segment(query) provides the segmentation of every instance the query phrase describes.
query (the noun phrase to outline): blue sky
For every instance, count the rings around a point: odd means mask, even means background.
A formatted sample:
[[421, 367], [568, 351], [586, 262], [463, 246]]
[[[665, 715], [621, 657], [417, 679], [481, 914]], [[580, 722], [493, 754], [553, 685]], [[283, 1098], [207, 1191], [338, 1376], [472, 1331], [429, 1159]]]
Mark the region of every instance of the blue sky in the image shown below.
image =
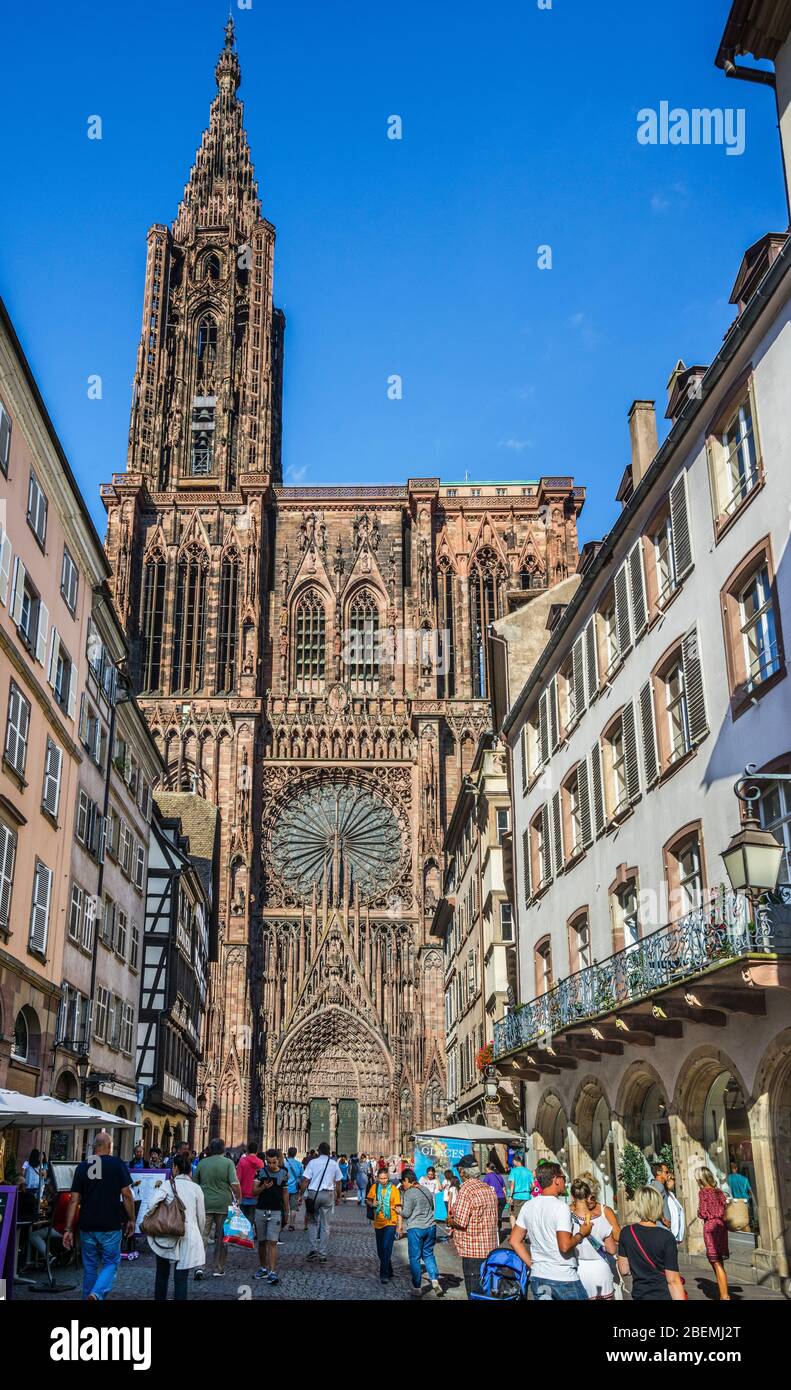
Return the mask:
[[[571, 472], [588, 490], [582, 538], [601, 536], [616, 516], [615, 491], [628, 457], [627, 409], [634, 397], [654, 397], [663, 416], [666, 381], [676, 360], [710, 362], [734, 313], [727, 301], [744, 248], [787, 222], [773, 96], [768, 89], [726, 80], [713, 63], [729, 0], [663, 0], [650, 6], [558, 0], [548, 12], [532, 0], [376, 3], [372, 0], [290, 0], [238, 10], [234, 1], [247, 124], [265, 215], [277, 226], [276, 300], [287, 312], [284, 460], [287, 480], [309, 484], [399, 482], [412, 475], [495, 480]], [[124, 466], [131, 382], [140, 327], [146, 230], [152, 222], [171, 222], [208, 114], [228, 0], [113, 0], [112, 5], [41, 0], [6, 8], [3, 143], [4, 196], [0, 208], [0, 287], [101, 534], [105, 526], [97, 486]], [[746, 108], [746, 151], [736, 158], [720, 147], [645, 147], [636, 142], [637, 110], [664, 100], [678, 106], [738, 106]], [[397, 372], [403, 379], [403, 400], [387, 399], [387, 378]], [[536, 247], [552, 245], [553, 270], [538, 271]], [[386, 139], [387, 117], [402, 116], [403, 140]], [[102, 115], [103, 140], [86, 138], [88, 116]], [[88, 399], [88, 376], [102, 376], [102, 400]]]

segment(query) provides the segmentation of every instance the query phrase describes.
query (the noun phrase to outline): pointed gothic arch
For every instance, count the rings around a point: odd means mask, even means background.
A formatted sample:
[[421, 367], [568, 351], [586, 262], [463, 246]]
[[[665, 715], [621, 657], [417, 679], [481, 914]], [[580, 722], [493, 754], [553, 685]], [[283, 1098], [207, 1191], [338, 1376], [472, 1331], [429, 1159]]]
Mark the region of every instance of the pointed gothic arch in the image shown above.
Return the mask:
[[163, 551], [158, 545], [150, 549], [146, 555], [143, 566], [142, 605], [142, 655], [141, 690], [148, 694], [161, 693], [163, 686], [163, 638], [165, 621], [166, 559]]
[[367, 581], [354, 587], [345, 604], [345, 628], [347, 636], [345, 653], [350, 687], [354, 693], [376, 693], [379, 688], [380, 662], [380, 631], [382, 604], [381, 596], [375, 586]]
[[226, 548], [220, 563], [218, 605], [218, 637], [216, 675], [216, 693], [231, 693], [236, 689], [238, 677], [238, 618], [240, 567], [240, 555], [237, 547], [232, 544]]
[[507, 577], [507, 572], [499, 555], [491, 545], [483, 545], [475, 554], [470, 565], [469, 586], [472, 692], [475, 698], [486, 698], [490, 690], [490, 678], [489, 665], [490, 660], [488, 634], [489, 625], [502, 615], [501, 589]]
[[205, 637], [209, 559], [205, 549], [193, 541], [181, 550], [177, 564], [171, 688], [174, 694], [190, 694], [199, 692], [204, 686]]
[[[341, 1005], [333, 1005], [304, 1019], [287, 1034], [271, 1061], [268, 1099], [269, 1131], [277, 1144], [307, 1148], [310, 1119], [310, 1101], [318, 1096], [331, 1108], [343, 1100], [357, 1100], [359, 1118], [358, 1151], [380, 1152], [391, 1132], [391, 1102], [393, 1083], [393, 1063], [381, 1040], [362, 1016]], [[357, 1095], [345, 1095], [353, 1077]]]
[[299, 692], [305, 694], [319, 694], [324, 690], [326, 675], [327, 607], [325, 595], [318, 584], [309, 584], [298, 591], [292, 603], [291, 627], [293, 650], [293, 679]]

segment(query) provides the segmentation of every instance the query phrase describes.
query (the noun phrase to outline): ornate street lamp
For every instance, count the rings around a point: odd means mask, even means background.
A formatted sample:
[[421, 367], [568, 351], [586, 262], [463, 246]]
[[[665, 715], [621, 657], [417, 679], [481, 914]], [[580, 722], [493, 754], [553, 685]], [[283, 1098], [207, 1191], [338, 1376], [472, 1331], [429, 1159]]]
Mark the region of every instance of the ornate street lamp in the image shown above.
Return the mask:
[[498, 1098], [498, 1075], [496, 1066], [490, 1063], [485, 1066], [484, 1071], [484, 1081], [485, 1097], [487, 1101], [496, 1102]]
[[90, 1058], [86, 1051], [77, 1056], [75, 1063], [80, 1085], [80, 1100], [85, 1103], [87, 1091], [87, 1079], [90, 1067]]
[[755, 764], [747, 764], [744, 775], [736, 782], [734, 789], [736, 795], [745, 805], [747, 810], [740, 828], [733, 836], [722, 856], [728, 878], [734, 891], [742, 893], [753, 903], [765, 892], [772, 892], [776, 887], [784, 851], [783, 847], [772, 833], [761, 828], [756, 812], [756, 805], [761, 795], [761, 783], [774, 783], [780, 781], [791, 781], [791, 774], [779, 774], [755, 773]]

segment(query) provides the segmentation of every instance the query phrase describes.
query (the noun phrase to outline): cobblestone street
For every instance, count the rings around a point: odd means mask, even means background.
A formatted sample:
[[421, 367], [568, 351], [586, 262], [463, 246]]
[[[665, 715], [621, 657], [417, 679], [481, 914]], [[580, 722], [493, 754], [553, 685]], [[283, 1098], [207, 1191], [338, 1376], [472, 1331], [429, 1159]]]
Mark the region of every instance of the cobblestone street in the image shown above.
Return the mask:
[[[379, 1281], [373, 1229], [354, 1199], [344, 1199], [335, 1212], [328, 1262], [324, 1265], [307, 1261], [308, 1239], [301, 1226], [293, 1233], [286, 1232], [278, 1252], [280, 1282], [276, 1287], [253, 1277], [258, 1265], [257, 1252], [230, 1249], [225, 1276], [216, 1279], [211, 1273], [214, 1246], [207, 1247], [207, 1271], [203, 1281], [190, 1280], [189, 1298], [204, 1301], [307, 1299], [325, 1301], [412, 1301], [406, 1239], [395, 1242], [393, 1262], [396, 1277], [392, 1284], [383, 1286]], [[142, 1301], [153, 1299], [154, 1260], [144, 1239], [138, 1239], [141, 1255], [136, 1261], [123, 1261], [110, 1299]], [[442, 1301], [424, 1287], [422, 1303], [465, 1299], [460, 1263], [450, 1242], [436, 1244], [436, 1256], [445, 1295]], [[15, 1287], [15, 1299], [30, 1301], [80, 1299], [80, 1283], [73, 1270], [57, 1270], [55, 1279], [63, 1287], [59, 1293], [43, 1294], [21, 1284]], [[716, 1301], [716, 1284], [709, 1270], [681, 1265], [690, 1301]], [[783, 1301], [782, 1295], [733, 1279], [731, 1289], [733, 1301]]]
[[[324, 1265], [307, 1261], [308, 1236], [301, 1228], [302, 1212], [296, 1232], [286, 1232], [278, 1252], [280, 1283], [276, 1287], [253, 1277], [258, 1265], [257, 1252], [230, 1249], [225, 1276], [216, 1279], [210, 1272], [215, 1247], [207, 1246], [207, 1270], [203, 1281], [190, 1280], [189, 1299], [213, 1302], [246, 1299], [376, 1300], [411, 1301], [406, 1239], [395, 1243], [393, 1263], [396, 1275], [392, 1284], [383, 1286], [379, 1281], [373, 1229], [355, 1200], [344, 1200], [335, 1211], [328, 1262]], [[139, 1301], [153, 1298], [154, 1262], [145, 1240], [138, 1237], [139, 1258], [134, 1261], [122, 1261], [111, 1298]], [[447, 1298], [464, 1298], [464, 1290], [458, 1263], [450, 1245], [437, 1245], [438, 1261]], [[21, 1284], [15, 1288], [15, 1298], [29, 1300], [80, 1299], [80, 1286], [73, 1270], [57, 1270], [57, 1284], [74, 1286], [55, 1294], [40, 1294]], [[438, 1301], [432, 1292], [424, 1295], [426, 1301]]]

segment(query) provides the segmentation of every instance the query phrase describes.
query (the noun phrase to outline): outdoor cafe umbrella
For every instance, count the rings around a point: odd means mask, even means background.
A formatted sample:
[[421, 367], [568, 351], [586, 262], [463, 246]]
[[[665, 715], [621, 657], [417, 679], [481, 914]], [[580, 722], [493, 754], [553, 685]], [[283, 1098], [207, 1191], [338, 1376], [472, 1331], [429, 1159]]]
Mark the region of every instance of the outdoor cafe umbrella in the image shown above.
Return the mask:
[[66, 1102], [48, 1095], [33, 1097], [11, 1090], [0, 1088], [0, 1130], [7, 1128], [26, 1129], [80, 1129], [92, 1127], [135, 1127], [134, 1121], [128, 1121], [78, 1101]]
[[510, 1145], [523, 1149], [525, 1141], [522, 1134], [465, 1122], [459, 1122], [447, 1126], [425, 1131], [415, 1135], [416, 1142], [425, 1138], [452, 1140], [466, 1142], [477, 1149], [479, 1166], [484, 1167], [483, 1147], [497, 1144]]
[[448, 1126], [422, 1131], [416, 1137], [429, 1138], [454, 1139], [479, 1144], [502, 1144], [523, 1145], [524, 1139], [522, 1134], [464, 1122], [460, 1122]]

